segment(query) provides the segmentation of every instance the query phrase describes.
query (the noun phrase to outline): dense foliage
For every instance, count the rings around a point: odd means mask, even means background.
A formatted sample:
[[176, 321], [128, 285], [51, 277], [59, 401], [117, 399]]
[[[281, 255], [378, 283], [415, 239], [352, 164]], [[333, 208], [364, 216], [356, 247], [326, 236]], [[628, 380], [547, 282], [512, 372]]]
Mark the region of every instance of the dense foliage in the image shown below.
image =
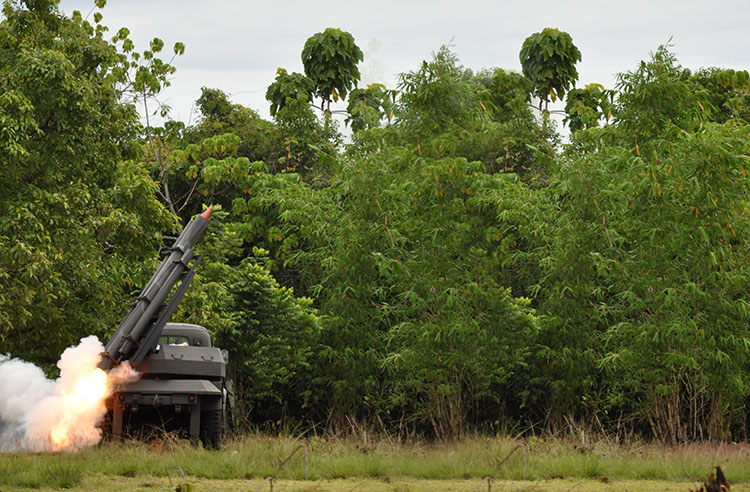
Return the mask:
[[[279, 72], [266, 94], [274, 121], [263, 120], [253, 109], [234, 104], [222, 90], [204, 87], [197, 103], [202, 118], [192, 126], [170, 120], [159, 129], [139, 122], [135, 103], [147, 111], [175, 68], [155, 57], [164, 46], [156, 37], [145, 52], [136, 52], [123, 29], [107, 42], [99, 11], [92, 25], [78, 14], [64, 18], [52, 2], [5, 2], [0, 34], [0, 155], [5, 171], [0, 196], [0, 349], [50, 367], [60, 351], [86, 333], [110, 335], [127, 306], [127, 298], [154, 268], [154, 252], [183, 224], [210, 203], [216, 210], [199, 248], [205, 259], [176, 316], [209, 327], [219, 345], [229, 348], [236, 404], [233, 421], [241, 427], [303, 423], [335, 429], [374, 428], [400, 434], [420, 433], [445, 439], [467, 432], [533, 428], [602, 430], [620, 437], [631, 432], [668, 441], [746, 438], [750, 369], [750, 308], [744, 292], [749, 278], [750, 76], [745, 72], [710, 67], [693, 72], [680, 66], [668, 47], [661, 47], [632, 71], [621, 73], [613, 90], [594, 83], [575, 89], [580, 53], [567, 33], [548, 28], [529, 37], [520, 49], [524, 74], [499, 68], [469, 71], [446, 46], [401, 78], [395, 88], [376, 83], [357, 89], [362, 54], [350, 33], [332, 27], [311, 37], [302, 50], [306, 74]], [[530, 105], [534, 95], [544, 101], [565, 96], [569, 137], [564, 144], [551, 119]], [[352, 135], [345, 140], [328, 111], [316, 113], [313, 98], [345, 101]]]
[[28, 10], [15, 2], [4, 2], [0, 42], [0, 158], [4, 168], [0, 194], [0, 351], [21, 355], [49, 367], [58, 359], [61, 350], [87, 333], [106, 334], [125, 310], [129, 284], [142, 279], [141, 264], [160, 243], [160, 231], [174, 227], [154, 193], [155, 187], [146, 170], [124, 159], [137, 155], [138, 118], [134, 106], [120, 103], [128, 69], [115, 46], [104, 40], [105, 28], [74, 15], [72, 19], [61, 16], [51, 2], [32, 2]]

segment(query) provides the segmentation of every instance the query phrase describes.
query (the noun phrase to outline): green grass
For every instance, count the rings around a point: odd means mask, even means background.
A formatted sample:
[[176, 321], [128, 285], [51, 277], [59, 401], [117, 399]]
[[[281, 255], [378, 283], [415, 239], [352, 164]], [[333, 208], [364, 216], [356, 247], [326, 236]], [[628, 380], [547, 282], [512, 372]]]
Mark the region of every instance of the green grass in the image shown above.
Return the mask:
[[67, 489], [72, 488], [80, 484], [84, 476], [85, 468], [74, 460], [67, 460], [68, 456], [62, 455], [39, 455], [35, 454], [26, 456], [20, 455], [0, 455], [0, 484], [31, 489], [47, 488], [56, 489]]
[[478, 437], [450, 443], [415, 443], [400, 445], [382, 439], [366, 446], [354, 439], [305, 439], [255, 435], [231, 442], [220, 452], [191, 447], [184, 442], [168, 441], [159, 445], [137, 442], [109, 443], [77, 453], [39, 454], [0, 454], [0, 490], [75, 489], [82, 486], [85, 477], [99, 476], [103, 482], [134, 481], [139, 484], [147, 484], [157, 479], [162, 483], [172, 480], [177, 483], [183, 474], [193, 480], [263, 480], [273, 475], [276, 480], [310, 481], [306, 486], [310, 490], [318, 490], [315, 484], [330, 480], [368, 480], [374, 483], [394, 484], [387, 490], [422, 490], [409, 481], [470, 481], [476, 484], [490, 476], [494, 482], [555, 480], [601, 482], [655, 480], [674, 483], [701, 483], [714, 465], [721, 465], [732, 484], [750, 483], [750, 446], [697, 444], [673, 447], [637, 443], [618, 446], [602, 441], [582, 447], [565, 440], [492, 438]]

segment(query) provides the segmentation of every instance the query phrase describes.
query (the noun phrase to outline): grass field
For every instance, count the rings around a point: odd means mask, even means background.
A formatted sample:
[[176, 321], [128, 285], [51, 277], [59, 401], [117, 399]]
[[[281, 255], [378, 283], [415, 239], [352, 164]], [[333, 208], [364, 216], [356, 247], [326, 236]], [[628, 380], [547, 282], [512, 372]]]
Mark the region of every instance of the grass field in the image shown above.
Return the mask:
[[688, 491], [698, 487], [716, 464], [722, 467], [735, 492], [750, 491], [750, 447], [746, 444], [695, 444], [673, 447], [644, 444], [614, 445], [601, 440], [587, 445], [564, 440], [492, 438], [474, 438], [452, 443], [424, 443], [396, 444], [384, 439], [366, 443], [353, 439], [300, 439], [258, 435], [234, 441], [218, 452], [191, 447], [183, 442], [166, 440], [144, 443], [105, 444], [79, 453], [41, 454], [0, 454], [0, 492], [28, 490], [135, 491], [175, 490], [178, 484], [192, 484], [193, 490], [290, 491], [383, 491], [392, 492], [509, 490], [514, 491]]

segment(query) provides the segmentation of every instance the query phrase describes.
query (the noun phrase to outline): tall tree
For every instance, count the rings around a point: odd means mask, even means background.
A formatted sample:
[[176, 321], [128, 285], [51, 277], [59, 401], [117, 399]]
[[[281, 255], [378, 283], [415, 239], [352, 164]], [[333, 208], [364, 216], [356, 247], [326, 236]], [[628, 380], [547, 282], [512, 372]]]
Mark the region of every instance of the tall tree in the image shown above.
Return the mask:
[[362, 51], [356, 44], [351, 34], [336, 28], [327, 28], [322, 32], [312, 35], [306, 42], [302, 52], [302, 60], [306, 74], [315, 84], [315, 94], [322, 99], [321, 108], [330, 111], [331, 100], [335, 101], [346, 98], [347, 93], [356, 85], [360, 78], [360, 74], [357, 64], [364, 59]]
[[540, 32], [532, 34], [524, 42], [519, 56], [524, 74], [533, 82], [535, 95], [540, 98], [540, 110], [543, 102], [546, 110], [550, 100], [562, 99], [565, 93], [578, 78], [578, 74], [575, 65], [581, 58], [581, 53], [573, 43], [571, 36], [567, 33], [554, 28], [545, 28]]

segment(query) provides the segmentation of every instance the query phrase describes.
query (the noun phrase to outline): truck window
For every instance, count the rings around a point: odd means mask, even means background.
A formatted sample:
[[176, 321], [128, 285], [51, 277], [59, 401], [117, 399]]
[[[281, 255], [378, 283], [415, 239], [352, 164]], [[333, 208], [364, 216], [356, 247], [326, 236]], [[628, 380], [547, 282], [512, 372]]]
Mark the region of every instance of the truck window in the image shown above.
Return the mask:
[[189, 346], [189, 341], [187, 337], [183, 336], [161, 336], [159, 340], [160, 345], [185, 346]]

